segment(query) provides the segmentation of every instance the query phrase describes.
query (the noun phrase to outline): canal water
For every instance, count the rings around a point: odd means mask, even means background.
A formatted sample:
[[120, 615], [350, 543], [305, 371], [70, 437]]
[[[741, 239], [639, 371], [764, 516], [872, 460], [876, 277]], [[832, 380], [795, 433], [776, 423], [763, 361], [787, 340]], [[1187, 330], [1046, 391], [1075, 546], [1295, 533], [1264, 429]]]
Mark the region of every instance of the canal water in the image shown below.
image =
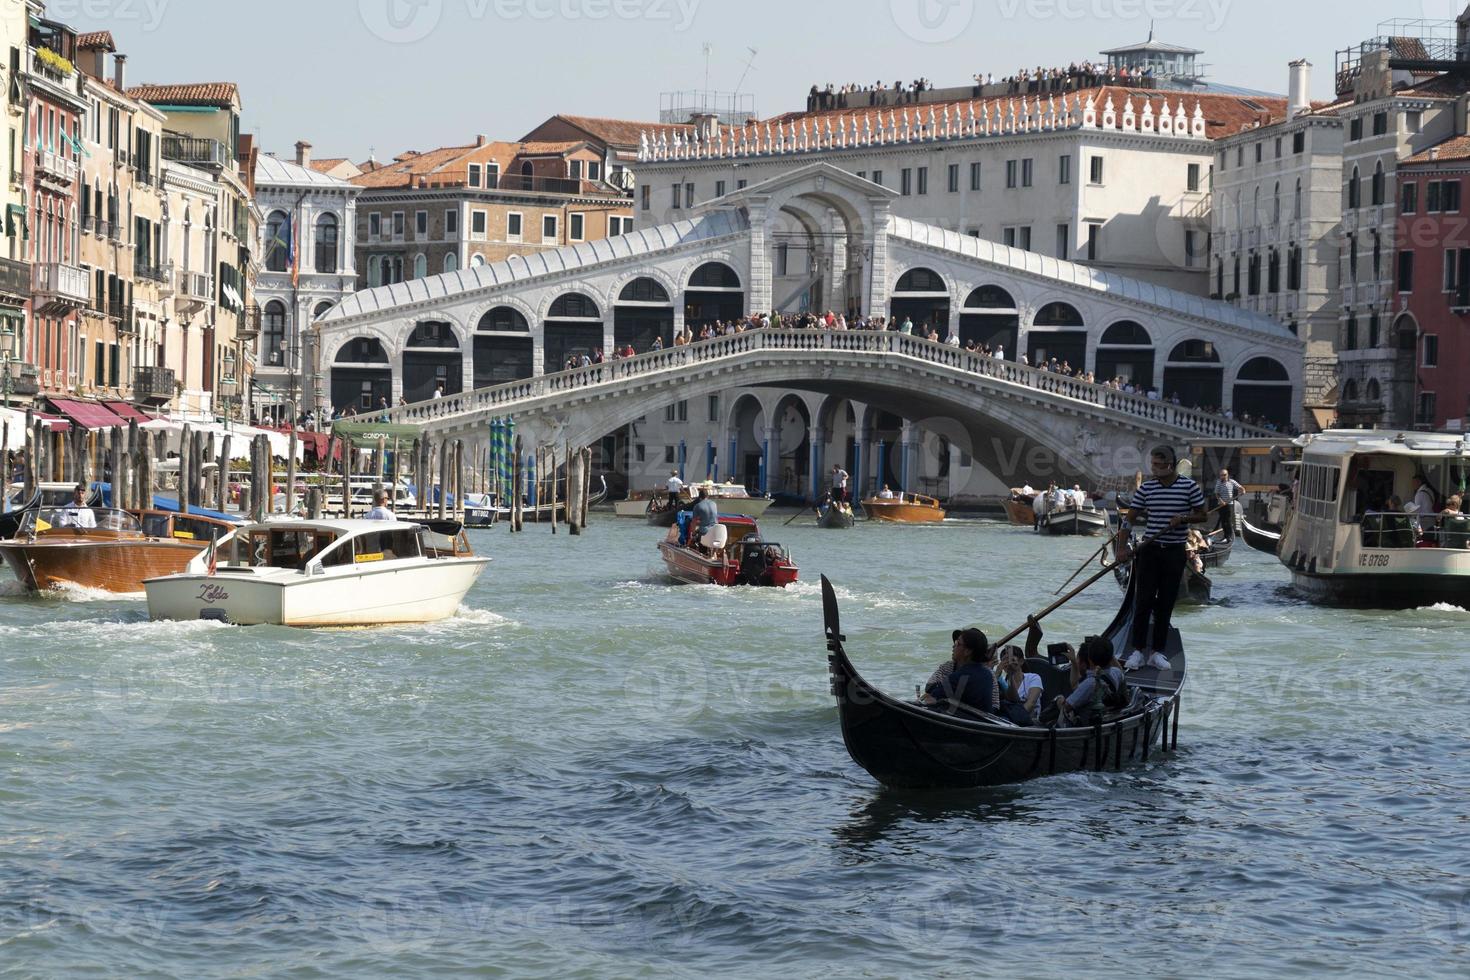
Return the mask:
[[[827, 686], [818, 574], [834, 580], [853, 659], [877, 683], [905, 695], [948, 653], [950, 629], [975, 623], [994, 635], [1023, 621], [1096, 545], [982, 521], [825, 531], [772, 512], [765, 530], [793, 549], [803, 581], [787, 591], [676, 586], [662, 576], [653, 528], [603, 515], [581, 539], [538, 529], [473, 531], [474, 545], [495, 559], [456, 619], [429, 628], [321, 631], [149, 623], [142, 598], [23, 596], [7, 582], [0, 611], [0, 972], [24, 976], [656, 975], [1195, 974], [1215, 976], [1448, 975], [1470, 963], [1470, 612], [1446, 607], [1391, 613], [1323, 610], [1296, 600], [1276, 562], [1243, 546], [1214, 578], [1221, 604], [1177, 615], [1191, 659], [1178, 753], [1120, 773], [1069, 775], [988, 791], [948, 794], [885, 793], [846, 756]], [[1120, 598], [1110, 577], [1046, 621], [1049, 642], [1102, 629]]]

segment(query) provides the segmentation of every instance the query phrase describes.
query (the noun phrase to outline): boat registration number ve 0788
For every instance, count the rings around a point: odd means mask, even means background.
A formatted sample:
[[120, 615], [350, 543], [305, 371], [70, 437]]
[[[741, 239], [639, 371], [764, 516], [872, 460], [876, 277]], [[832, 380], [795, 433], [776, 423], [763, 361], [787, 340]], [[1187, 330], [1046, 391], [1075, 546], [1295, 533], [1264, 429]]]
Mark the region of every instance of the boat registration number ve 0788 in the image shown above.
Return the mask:
[[1359, 567], [1388, 567], [1390, 563], [1390, 554], [1386, 553], [1364, 553], [1359, 555]]

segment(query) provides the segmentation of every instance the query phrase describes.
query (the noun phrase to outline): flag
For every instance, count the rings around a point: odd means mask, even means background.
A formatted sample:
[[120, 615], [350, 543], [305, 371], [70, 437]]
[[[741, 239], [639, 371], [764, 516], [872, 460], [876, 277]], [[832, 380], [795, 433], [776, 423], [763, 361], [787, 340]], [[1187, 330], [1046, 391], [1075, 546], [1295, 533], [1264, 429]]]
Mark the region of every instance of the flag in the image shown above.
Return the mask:
[[217, 538], [211, 537], [208, 550], [208, 559], [207, 574], [211, 576], [216, 575], [217, 563]]
[[294, 214], [288, 218], [290, 232], [288, 250], [288, 267], [291, 273], [293, 287], [299, 286], [299, 225]]

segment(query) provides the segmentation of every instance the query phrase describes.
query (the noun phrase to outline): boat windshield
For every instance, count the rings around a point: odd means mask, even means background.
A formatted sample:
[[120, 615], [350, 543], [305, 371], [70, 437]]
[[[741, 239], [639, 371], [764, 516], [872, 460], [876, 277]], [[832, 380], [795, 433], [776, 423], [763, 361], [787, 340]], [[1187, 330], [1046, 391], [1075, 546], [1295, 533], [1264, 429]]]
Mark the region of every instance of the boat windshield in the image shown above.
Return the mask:
[[[337, 533], [320, 529], [273, 528], [253, 530], [248, 536], [237, 537], [229, 564], [248, 567], [304, 570], [307, 563], [331, 546], [337, 539]], [[350, 558], [339, 549], [334, 560], [332, 554], [325, 557], [322, 563], [328, 565], [342, 563]]]
[[358, 564], [380, 562], [421, 556], [420, 537], [418, 528], [392, 528], [382, 531], [367, 532], [357, 535], [353, 540], [354, 562]]
[[32, 536], [49, 534], [74, 533], [86, 530], [99, 530], [142, 535], [142, 529], [137, 519], [125, 511], [109, 508], [68, 505], [64, 507], [41, 507], [28, 512], [23, 516], [19, 529], [20, 536]]

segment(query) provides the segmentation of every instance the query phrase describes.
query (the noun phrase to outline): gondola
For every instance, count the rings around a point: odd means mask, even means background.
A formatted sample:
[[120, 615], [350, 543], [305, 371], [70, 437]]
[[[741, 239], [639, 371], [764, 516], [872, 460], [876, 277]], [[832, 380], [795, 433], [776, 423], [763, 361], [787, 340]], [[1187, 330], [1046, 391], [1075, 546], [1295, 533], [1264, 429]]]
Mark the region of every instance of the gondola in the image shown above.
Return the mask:
[[1254, 525], [1246, 518], [1242, 523], [1242, 537], [1250, 547], [1274, 556], [1278, 554], [1281, 536], [1280, 531]]
[[831, 504], [827, 504], [819, 510], [817, 523], [819, 527], [830, 529], [842, 529], [853, 528], [855, 521], [853, 511], [849, 508], [840, 508]]
[[[1120, 768], [1125, 761], [1147, 760], [1152, 751], [1177, 747], [1179, 694], [1185, 678], [1185, 657], [1178, 631], [1171, 629], [1167, 655], [1172, 668], [1166, 671], [1144, 668], [1127, 674], [1134, 701], [1127, 708], [1083, 727], [1021, 727], [1001, 718], [964, 709], [938, 710], [887, 695], [863, 680], [846, 653], [833, 586], [823, 575], [823, 599], [831, 690], [837, 701], [844, 742], [853, 760], [884, 786], [902, 789], [962, 789], [1004, 785], [1051, 774]], [[1127, 654], [1133, 606], [1131, 591], [1104, 635], [1120, 655]], [[1066, 692], [1067, 672], [1043, 660], [1030, 659], [1025, 669], [1043, 676], [1046, 702]]]
[[1218, 568], [1224, 565], [1228, 559], [1232, 550], [1233, 538], [1224, 538], [1222, 534], [1210, 537], [1210, 548], [1201, 555], [1203, 566], [1208, 569], [1213, 568]]

